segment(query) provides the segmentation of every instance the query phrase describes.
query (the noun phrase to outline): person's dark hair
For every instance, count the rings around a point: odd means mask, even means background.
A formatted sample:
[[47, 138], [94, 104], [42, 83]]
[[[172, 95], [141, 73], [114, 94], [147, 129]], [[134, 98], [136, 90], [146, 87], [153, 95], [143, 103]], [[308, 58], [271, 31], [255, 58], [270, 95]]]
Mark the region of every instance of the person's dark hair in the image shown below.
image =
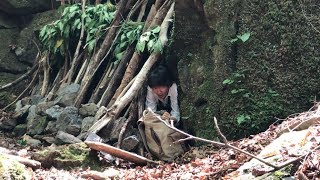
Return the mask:
[[173, 80], [171, 74], [169, 70], [166, 66], [160, 65], [151, 72], [148, 79], [148, 85], [152, 88], [158, 86], [166, 86], [170, 87], [173, 83]]

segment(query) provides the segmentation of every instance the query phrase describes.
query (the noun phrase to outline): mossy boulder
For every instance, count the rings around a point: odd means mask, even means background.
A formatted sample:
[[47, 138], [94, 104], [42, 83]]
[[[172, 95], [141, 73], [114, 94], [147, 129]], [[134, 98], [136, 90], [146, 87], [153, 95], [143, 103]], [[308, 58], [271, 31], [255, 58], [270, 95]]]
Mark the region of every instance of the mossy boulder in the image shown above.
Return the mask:
[[[319, 18], [320, 14], [314, 1], [304, 2], [305, 14], [314, 18], [308, 20], [301, 11], [301, 7], [297, 1], [288, 0], [279, 2], [275, 0], [264, 2], [256, 0], [249, 3], [241, 0], [216, 1], [212, 0], [206, 0], [203, 6], [205, 11], [197, 10], [197, 6], [188, 1], [177, 3], [172, 48], [178, 62], [178, 70], [181, 89], [181, 112], [189, 130], [194, 131], [195, 135], [212, 139], [216, 137], [213, 126], [213, 117], [216, 116], [223, 132], [230, 138], [240, 138], [264, 130], [278, 118], [284, 118], [292, 113], [307, 110], [312, 106], [311, 101], [320, 96], [319, 56], [319, 37], [320, 22], [313, 19]], [[250, 35], [248, 39], [244, 38], [245, 35]]]
[[85, 167], [89, 166], [94, 169], [98, 168], [99, 163], [97, 159], [97, 156], [93, 156], [90, 152], [91, 151], [89, 147], [84, 143], [75, 143], [75, 144], [53, 147], [48, 147], [43, 150], [38, 152], [33, 155], [33, 159], [38, 161], [41, 162], [42, 166], [45, 168], [49, 168], [53, 166], [60, 169], [70, 169], [78, 167]]
[[28, 171], [26, 167], [22, 164], [15, 160], [8, 158], [5, 154], [1, 154], [0, 152], [0, 179], [12, 179], [19, 180], [32, 179], [32, 172]]

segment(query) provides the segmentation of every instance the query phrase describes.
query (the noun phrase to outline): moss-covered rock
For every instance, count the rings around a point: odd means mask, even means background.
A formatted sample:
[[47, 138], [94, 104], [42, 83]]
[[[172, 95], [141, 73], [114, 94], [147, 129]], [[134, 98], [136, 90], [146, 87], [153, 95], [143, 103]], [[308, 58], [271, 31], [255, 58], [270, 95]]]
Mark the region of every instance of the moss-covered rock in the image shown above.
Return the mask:
[[5, 155], [0, 153], [0, 179], [12, 179], [19, 180], [32, 179], [32, 172], [28, 171], [26, 167], [22, 164], [15, 160], [9, 158]]
[[[287, 0], [279, 2], [275, 0], [269, 1], [260, 1], [256, 0], [248, 2], [240, 0], [217, 1], [213, 0], [205, 0], [204, 7], [206, 21], [201, 20], [201, 11], [196, 12], [194, 8], [177, 3], [174, 31], [173, 54], [177, 55], [180, 83], [182, 90], [181, 109], [183, 117], [189, 117], [185, 121], [190, 129], [194, 130], [196, 135], [212, 139], [215, 135], [213, 128], [213, 116], [217, 117], [222, 130], [228, 137], [239, 138], [264, 130], [272, 123], [276, 121], [275, 117], [283, 118], [294, 112], [307, 110], [312, 105], [311, 100], [320, 95], [320, 85], [319, 66], [320, 60], [319, 43], [320, 37], [318, 33], [320, 28], [320, 23], [316, 20], [320, 15], [315, 1], [306, 1], [303, 5], [303, 12], [298, 1]], [[245, 33], [250, 34], [249, 40], [242, 42], [240, 38]], [[190, 6], [191, 2], [183, 2]]]
[[53, 166], [60, 169], [69, 169], [77, 167], [85, 167], [89, 166], [94, 169], [98, 169], [99, 167], [99, 163], [97, 160], [97, 156], [92, 156], [90, 152], [90, 149], [86, 144], [82, 143], [75, 143], [77, 144], [73, 144], [55, 147], [47, 148], [34, 154], [32, 159], [34, 159], [41, 162], [42, 166], [45, 168], [49, 168]]

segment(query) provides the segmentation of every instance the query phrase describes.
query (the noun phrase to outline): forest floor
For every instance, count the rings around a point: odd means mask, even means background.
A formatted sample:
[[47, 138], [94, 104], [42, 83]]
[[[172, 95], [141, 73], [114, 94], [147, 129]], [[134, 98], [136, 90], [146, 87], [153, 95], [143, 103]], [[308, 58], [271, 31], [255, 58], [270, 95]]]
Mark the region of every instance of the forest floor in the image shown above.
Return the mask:
[[[247, 156], [229, 149], [220, 149], [210, 145], [206, 145], [199, 147], [194, 147], [182, 156], [178, 158], [172, 163], [165, 163], [155, 166], [150, 165], [142, 167], [133, 165], [133, 164], [123, 161], [117, 166], [108, 164], [103, 167], [105, 169], [102, 173], [91, 171], [89, 166], [85, 169], [80, 168], [72, 170], [60, 170], [53, 167], [49, 169], [40, 168], [35, 170], [29, 169], [32, 173], [34, 179], [86, 179], [89, 177], [98, 176], [102, 177], [106, 175], [111, 178], [130, 179], [155, 179], [159, 178], [166, 179], [194, 179], [219, 178], [239, 168], [242, 164], [250, 159]], [[0, 132], [0, 151], [24, 157], [29, 158], [31, 154], [39, 149], [32, 149], [19, 143], [21, 138], [10, 135], [10, 133], [6, 133]], [[269, 137], [263, 137], [258, 135], [254, 138], [237, 141], [231, 143], [252, 153], [257, 154], [259, 153], [263, 145], [273, 139], [271, 133], [263, 135]], [[257, 143], [256, 139], [260, 136], [261, 142]]]
[[[141, 167], [121, 160], [119, 166], [112, 163], [105, 163], [101, 166], [102, 171], [96, 171], [90, 170], [90, 167], [80, 168], [76, 168], [72, 170], [68, 170], [58, 169], [53, 167], [49, 169], [41, 168], [32, 170], [31, 168], [27, 169], [32, 173], [33, 179], [105, 179], [101, 177], [107, 177], [111, 179], [238, 179], [229, 174], [237, 169], [246, 162], [248, 162], [251, 158], [239, 152], [232, 149], [213, 147], [215, 146], [209, 144], [198, 147], [194, 147], [171, 163], [163, 163], [159, 165], [149, 165]], [[259, 154], [261, 150], [277, 138], [277, 126], [271, 125], [267, 131], [236, 141], [229, 141], [230, 144], [255, 155]], [[292, 177], [298, 177], [298, 172], [308, 179], [316, 179], [320, 177], [320, 150], [316, 150], [311, 153], [305, 158], [298, 161], [287, 176]], [[31, 155], [36, 152], [41, 149], [32, 149], [29, 147], [21, 144], [21, 137], [14, 137], [10, 133], [0, 132], [0, 153], [4, 153], [31, 159]], [[314, 129], [315, 134], [308, 138], [313, 141], [315, 145], [319, 146], [320, 142], [320, 129], [317, 125]], [[289, 155], [284, 152], [282, 156]]]
[[[101, 177], [105, 176], [118, 179], [155, 179], [159, 178], [164, 179], [195, 179], [218, 178], [227, 174], [240, 167], [245, 162], [249, 160], [250, 158], [244, 155], [229, 149], [219, 149], [211, 145], [203, 145], [205, 146], [191, 148], [191, 150], [187, 152], [182, 156], [178, 158], [172, 163], [164, 163], [156, 166], [154, 165], [149, 165], [142, 167], [123, 161], [118, 166], [108, 163], [102, 167], [105, 171], [98, 173], [100, 172], [91, 171], [89, 166], [85, 169], [80, 168], [71, 170], [67, 170], [57, 169], [53, 167], [49, 169], [40, 168], [35, 170], [29, 169], [32, 173], [34, 179], [86, 179], [95, 177]], [[30, 158], [31, 154], [39, 150], [37, 149], [32, 149], [19, 143], [21, 138], [12, 136], [8, 133], [0, 132], [0, 153], [7, 153], [23, 157]], [[257, 153], [261, 150], [261, 146], [255, 144], [248, 139], [235, 142], [232, 144], [242, 147], [251, 152]]]

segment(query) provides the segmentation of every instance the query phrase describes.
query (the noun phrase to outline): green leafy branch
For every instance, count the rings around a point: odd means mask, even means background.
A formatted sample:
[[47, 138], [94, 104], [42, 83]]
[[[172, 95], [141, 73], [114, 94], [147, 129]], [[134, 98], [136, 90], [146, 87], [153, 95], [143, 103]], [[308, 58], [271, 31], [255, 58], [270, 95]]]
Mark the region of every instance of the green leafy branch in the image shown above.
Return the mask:
[[116, 42], [115, 44], [115, 48], [113, 53], [116, 60], [115, 63], [117, 63], [121, 60], [123, 55], [125, 52], [126, 48], [136, 42], [140, 36], [143, 28], [143, 23], [141, 23], [129, 21], [123, 24], [121, 29], [120, 32], [119, 37]]
[[85, 12], [83, 15], [82, 13], [80, 4], [75, 4], [65, 8], [60, 19], [50, 24], [43, 27], [40, 32], [39, 37], [44, 47], [44, 49], [54, 53], [60, 52], [60, 54], [64, 54], [65, 50], [69, 48], [70, 40], [74, 38], [78, 39], [80, 35], [81, 25], [81, 19], [84, 18], [84, 24], [86, 31], [86, 38], [85, 47], [88, 46], [89, 53], [92, 51], [96, 43], [102, 36], [105, 29], [109, 26], [113, 19], [115, 14], [115, 7], [111, 4], [100, 4], [96, 6], [86, 6]]
[[163, 48], [161, 43], [159, 39], [160, 30], [160, 26], [157, 26], [155, 27], [149, 31], [143, 33], [140, 37], [137, 43], [136, 47], [136, 51], [140, 53], [143, 53], [147, 46], [147, 50], [151, 53], [156, 52], [162, 52]]

